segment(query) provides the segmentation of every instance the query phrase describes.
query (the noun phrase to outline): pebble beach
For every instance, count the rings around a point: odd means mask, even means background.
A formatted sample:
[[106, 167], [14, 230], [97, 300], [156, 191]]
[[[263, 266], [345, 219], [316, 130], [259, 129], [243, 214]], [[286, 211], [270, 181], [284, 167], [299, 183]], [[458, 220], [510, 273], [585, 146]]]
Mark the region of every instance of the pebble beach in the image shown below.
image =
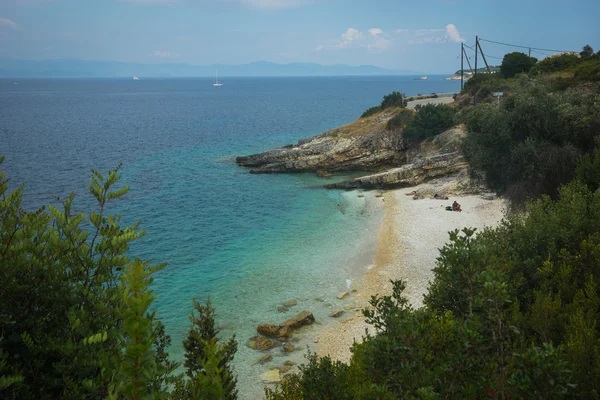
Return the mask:
[[[433, 280], [433, 269], [441, 247], [449, 240], [448, 232], [465, 227], [474, 227], [479, 230], [497, 225], [503, 217], [506, 203], [501, 199], [490, 200], [479, 195], [450, 196], [449, 200], [437, 200], [427, 196], [417, 199], [405, 194], [413, 191], [430, 193], [436, 190], [433, 184], [424, 184], [419, 186], [386, 192], [384, 196], [385, 214], [381, 228], [373, 267], [365, 273], [355, 284], [357, 300], [365, 307], [373, 294], [385, 295], [390, 294], [392, 287], [390, 280], [403, 279], [408, 283], [404, 294], [414, 308], [423, 306], [423, 296], [426, 292], [429, 282]], [[317, 339], [319, 346], [317, 351], [320, 356], [330, 355], [331, 359], [348, 362], [351, 356], [350, 347], [354, 341], [361, 342], [367, 328], [373, 334], [373, 328], [366, 324], [363, 317], [356, 317], [349, 321], [331, 326], [319, 333]], [[446, 211], [446, 207], [451, 205], [454, 200], [461, 204], [462, 212]]]

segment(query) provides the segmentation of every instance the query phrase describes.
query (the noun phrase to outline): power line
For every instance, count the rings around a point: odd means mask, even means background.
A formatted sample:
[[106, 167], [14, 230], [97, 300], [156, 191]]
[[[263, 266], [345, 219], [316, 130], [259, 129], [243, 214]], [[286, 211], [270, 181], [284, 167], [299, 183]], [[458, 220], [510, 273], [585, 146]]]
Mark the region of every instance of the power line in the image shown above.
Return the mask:
[[566, 52], [574, 52], [576, 51], [568, 50], [557, 50], [549, 49], [537, 48], [528, 46], [524, 46], [511, 44], [499, 42], [483, 39], [480, 38], [479, 40], [491, 43], [513, 47], [524, 48], [533, 50], [537, 50], [553, 52], [565, 53]]

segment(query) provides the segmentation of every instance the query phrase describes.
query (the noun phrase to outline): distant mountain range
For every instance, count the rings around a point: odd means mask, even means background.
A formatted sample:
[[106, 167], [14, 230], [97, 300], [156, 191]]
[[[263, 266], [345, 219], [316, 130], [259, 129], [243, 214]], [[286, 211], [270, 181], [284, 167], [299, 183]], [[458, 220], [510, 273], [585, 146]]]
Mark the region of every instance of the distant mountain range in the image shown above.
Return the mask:
[[413, 75], [417, 72], [406, 70], [391, 70], [368, 65], [353, 66], [347, 65], [322, 65], [314, 63], [295, 63], [283, 64], [261, 61], [238, 65], [208, 65], [202, 66], [196, 65], [171, 63], [157, 64], [131, 63], [108, 61], [89, 61], [72, 59], [44, 60], [39, 61], [10, 59], [0, 59], [0, 77], [9, 78], [42, 77], [131, 77], [135, 76], [144, 77], [204, 77], [213, 76], [218, 68], [219, 76], [247, 76], [251, 77], [270, 76], [325, 76], [348, 75]]

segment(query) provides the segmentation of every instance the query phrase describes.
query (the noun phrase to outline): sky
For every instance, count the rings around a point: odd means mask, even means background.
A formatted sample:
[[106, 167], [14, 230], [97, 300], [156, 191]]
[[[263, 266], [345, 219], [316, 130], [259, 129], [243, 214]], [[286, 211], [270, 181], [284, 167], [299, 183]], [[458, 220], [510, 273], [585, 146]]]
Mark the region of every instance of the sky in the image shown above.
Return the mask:
[[[217, 0], [0, 0], [0, 58], [40, 60], [45, 59], [77, 59], [151, 63], [226, 64], [242, 64], [257, 61], [268, 61], [280, 63], [309, 62], [324, 64], [372, 65], [392, 69], [434, 73], [452, 72], [460, 67], [460, 42], [473, 46], [476, 35], [488, 40], [552, 50], [579, 50], [589, 43], [596, 51], [600, 50], [600, 0], [594, 0], [428, 0]], [[518, 49], [482, 41], [481, 46], [490, 64], [499, 64], [504, 54]], [[541, 58], [553, 52], [533, 50], [531, 55]]]

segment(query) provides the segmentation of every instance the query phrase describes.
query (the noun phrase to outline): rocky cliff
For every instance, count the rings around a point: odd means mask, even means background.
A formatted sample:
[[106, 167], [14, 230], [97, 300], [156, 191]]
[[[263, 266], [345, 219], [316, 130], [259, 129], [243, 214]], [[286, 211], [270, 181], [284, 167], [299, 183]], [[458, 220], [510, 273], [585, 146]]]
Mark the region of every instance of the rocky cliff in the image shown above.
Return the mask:
[[386, 131], [387, 121], [397, 113], [398, 109], [389, 109], [370, 117], [361, 119], [350, 124], [301, 140], [295, 145], [258, 154], [236, 158], [237, 164], [250, 168], [250, 173], [262, 173], [324, 171], [330, 172], [345, 171], [377, 171], [377, 173], [368, 174], [333, 184], [325, 184], [327, 188], [351, 189], [356, 188], [392, 188], [417, 185], [436, 178], [453, 177], [465, 188], [470, 185], [467, 172], [468, 164], [460, 152], [460, 144], [465, 134], [464, 126], [457, 126], [437, 136], [431, 141], [426, 141], [416, 148], [408, 149], [403, 143], [400, 131]]
[[247, 156], [237, 157], [236, 161], [238, 165], [250, 168], [250, 173], [301, 172], [323, 170], [330, 172], [360, 170], [365, 171], [401, 165], [404, 147], [399, 132], [386, 130], [386, 125], [389, 119], [394, 116], [398, 109], [386, 109], [385, 111], [367, 118], [363, 118], [341, 127], [301, 140], [295, 145]]
[[468, 179], [466, 174], [468, 165], [460, 150], [460, 143], [465, 134], [464, 126], [457, 126], [437, 136], [430, 142], [423, 143], [419, 148], [405, 151], [405, 165], [389, 169], [384, 172], [359, 177], [333, 184], [324, 185], [328, 188], [341, 188], [345, 189], [360, 188], [391, 188], [411, 186], [415, 186], [430, 180], [437, 178], [452, 176]]

